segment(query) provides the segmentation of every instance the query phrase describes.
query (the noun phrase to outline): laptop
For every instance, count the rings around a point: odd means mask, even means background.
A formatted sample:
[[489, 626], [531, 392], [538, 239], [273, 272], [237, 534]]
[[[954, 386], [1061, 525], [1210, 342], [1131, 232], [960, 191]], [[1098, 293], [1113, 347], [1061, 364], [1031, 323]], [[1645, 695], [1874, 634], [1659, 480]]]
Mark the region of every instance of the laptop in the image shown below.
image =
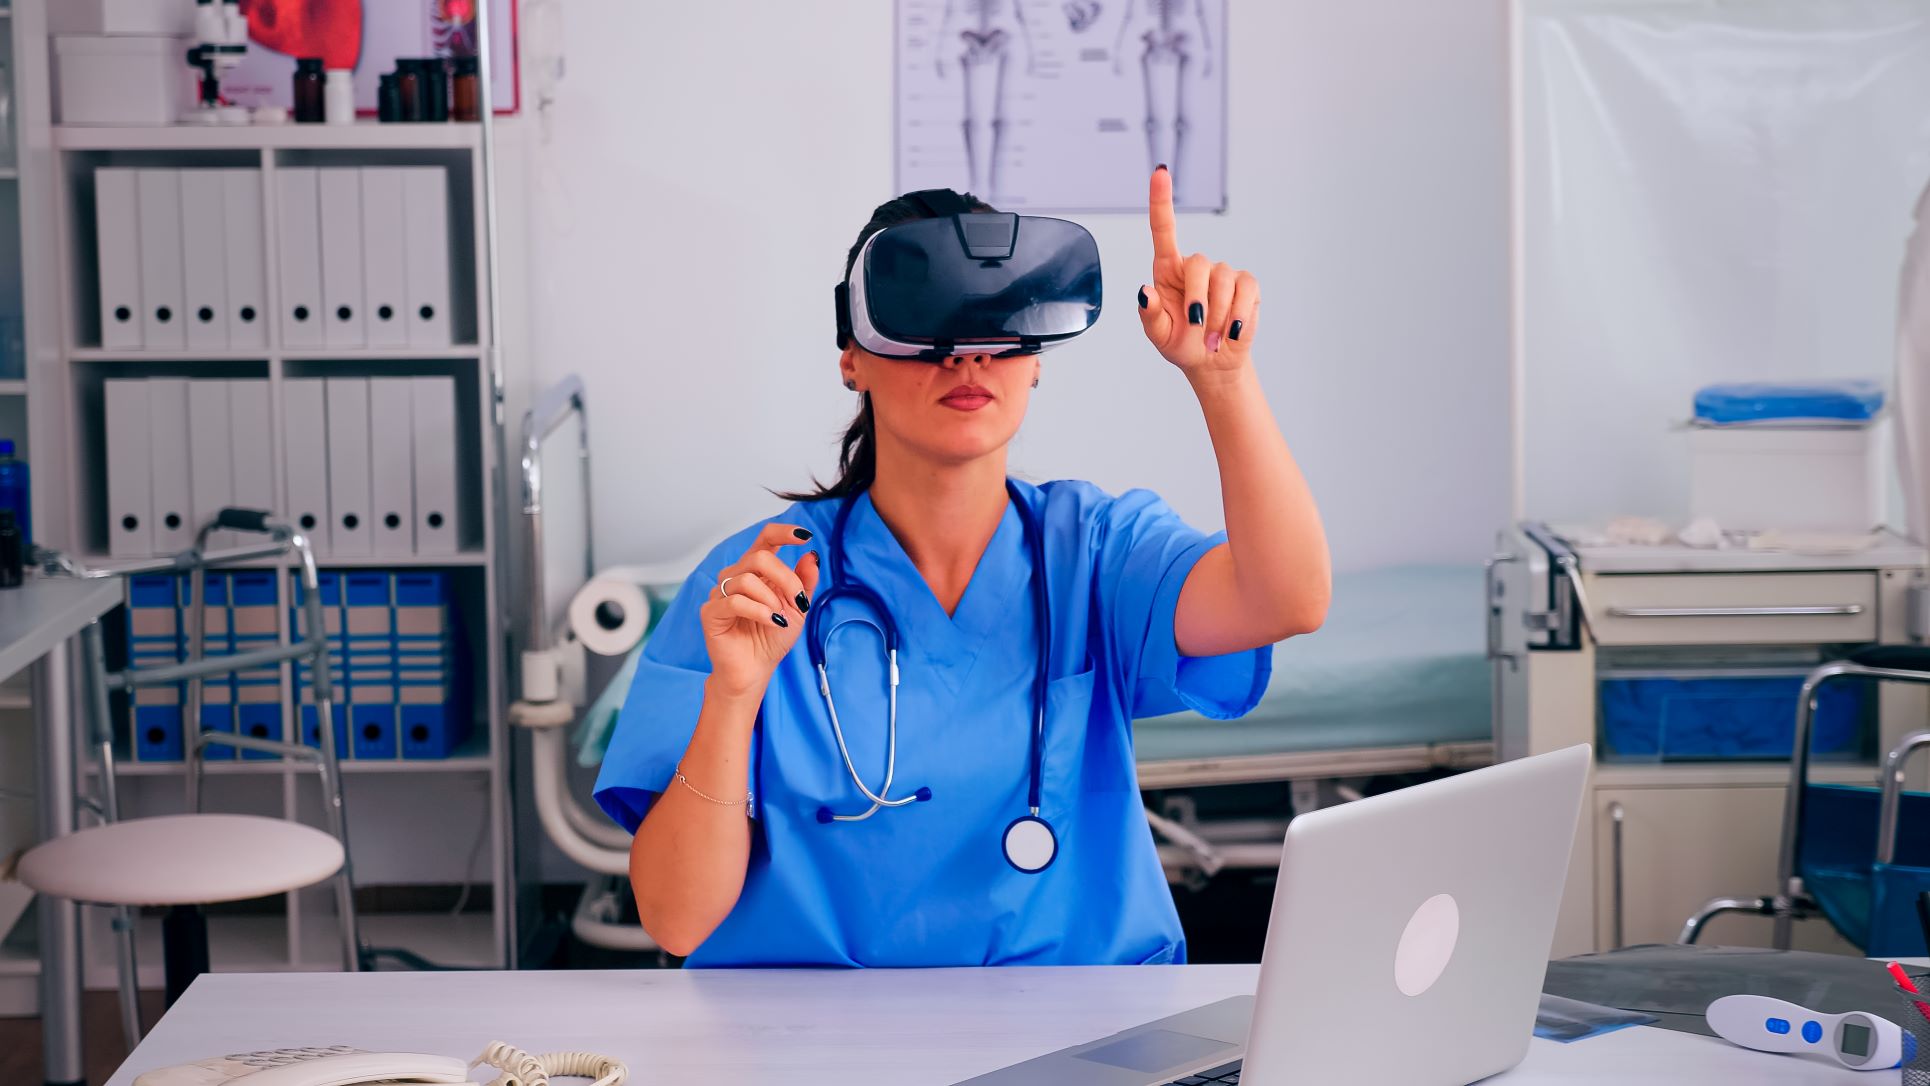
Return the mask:
[[1589, 745], [1580, 745], [1301, 815], [1287, 829], [1256, 994], [1221, 1001], [970, 1079], [970, 1086], [1303, 1086], [1332, 1083], [1461, 1086], [1514, 1067], [1527, 1055], [1592, 755]]

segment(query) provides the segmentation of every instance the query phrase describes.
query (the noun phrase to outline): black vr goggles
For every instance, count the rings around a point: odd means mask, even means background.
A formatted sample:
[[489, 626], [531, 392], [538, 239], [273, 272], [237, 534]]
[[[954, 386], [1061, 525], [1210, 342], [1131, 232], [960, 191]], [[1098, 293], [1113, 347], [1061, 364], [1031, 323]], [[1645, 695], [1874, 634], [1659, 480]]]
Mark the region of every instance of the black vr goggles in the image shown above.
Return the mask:
[[1090, 328], [1099, 316], [1102, 300], [1101, 269], [1097, 243], [1083, 227], [1064, 219], [971, 211], [963, 198], [949, 190], [925, 190], [907, 195], [935, 217], [891, 226], [871, 236], [862, 247], [847, 281], [834, 288], [839, 348], [854, 339], [865, 350], [884, 357], [938, 361], [955, 354], [1025, 355], [1057, 346]]

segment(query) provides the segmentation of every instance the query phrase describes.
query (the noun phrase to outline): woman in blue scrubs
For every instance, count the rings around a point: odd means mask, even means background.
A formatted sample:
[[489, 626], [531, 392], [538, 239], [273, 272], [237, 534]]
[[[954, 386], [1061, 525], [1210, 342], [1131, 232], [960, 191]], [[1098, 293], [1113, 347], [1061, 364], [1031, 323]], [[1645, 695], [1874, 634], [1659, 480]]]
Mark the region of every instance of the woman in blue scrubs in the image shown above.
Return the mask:
[[[838, 479], [719, 544], [692, 574], [648, 641], [596, 786], [596, 801], [635, 835], [629, 867], [644, 928], [668, 951], [703, 966], [908, 966], [1183, 962], [1186, 946], [1135, 786], [1132, 720], [1189, 708], [1222, 719], [1247, 713], [1266, 689], [1273, 643], [1319, 627], [1330, 595], [1329, 557], [1315, 504], [1267, 405], [1252, 363], [1260, 289], [1253, 275], [1178, 250], [1167, 170], [1151, 177], [1152, 277], [1136, 298], [1147, 340], [1184, 376], [1200, 407], [1218, 459], [1226, 532], [1199, 533], [1147, 490], [1112, 496], [1085, 482], [1007, 483], [1007, 453], [1040, 375], [1039, 356], [953, 356], [940, 363], [879, 357], [849, 341], [838, 364], [862, 408], [843, 442]], [[898, 631], [895, 709], [882, 620], [867, 603], [841, 592], [820, 614], [829, 704], [803, 637], [841, 511], [847, 509], [838, 568], [876, 593]], [[1045, 717], [1034, 789], [1035, 684], [1041, 659], [1035, 577], [1050, 591]], [[880, 206], [850, 256], [875, 232], [928, 214], [903, 197]], [[1030, 835], [1013, 859], [1010, 829], [1029, 819], [1049, 826], [1050, 836]]]

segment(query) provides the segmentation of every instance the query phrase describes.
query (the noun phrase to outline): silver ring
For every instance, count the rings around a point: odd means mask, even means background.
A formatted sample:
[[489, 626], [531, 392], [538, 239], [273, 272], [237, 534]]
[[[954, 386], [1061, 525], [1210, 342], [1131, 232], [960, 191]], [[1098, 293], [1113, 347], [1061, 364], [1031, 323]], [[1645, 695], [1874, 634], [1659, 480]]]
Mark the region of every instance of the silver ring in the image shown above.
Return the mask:
[[722, 580], [718, 586], [720, 594], [723, 598], [730, 598], [730, 594], [728, 591], [728, 584], [730, 580], [734, 579], [734, 575], [731, 577], [727, 577]]

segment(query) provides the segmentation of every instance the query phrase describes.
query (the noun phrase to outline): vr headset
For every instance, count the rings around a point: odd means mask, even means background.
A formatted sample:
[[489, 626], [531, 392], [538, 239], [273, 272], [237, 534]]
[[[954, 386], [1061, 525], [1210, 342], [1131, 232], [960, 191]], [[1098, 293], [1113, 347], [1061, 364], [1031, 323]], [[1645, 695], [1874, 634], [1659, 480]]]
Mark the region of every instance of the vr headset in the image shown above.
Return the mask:
[[847, 281], [834, 288], [839, 349], [853, 339], [868, 352], [887, 357], [937, 362], [955, 354], [1028, 355], [1056, 346], [1089, 329], [1099, 316], [1102, 300], [1101, 268], [1096, 242], [1083, 227], [1064, 219], [971, 211], [964, 199], [950, 190], [924, 190], [907, 196], [935, 217], [891, 226], [871, 236], [861, 249]]

